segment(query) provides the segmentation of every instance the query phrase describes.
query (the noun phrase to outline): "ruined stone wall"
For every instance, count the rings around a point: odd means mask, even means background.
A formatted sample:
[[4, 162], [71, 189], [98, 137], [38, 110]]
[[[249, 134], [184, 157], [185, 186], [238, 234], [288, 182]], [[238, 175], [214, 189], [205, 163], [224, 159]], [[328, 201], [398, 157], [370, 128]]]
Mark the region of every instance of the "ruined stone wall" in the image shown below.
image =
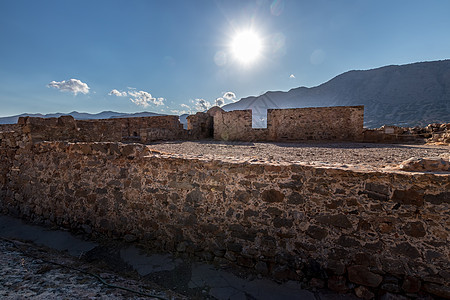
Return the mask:
[[19, 148], [15, 156], [14, 167], [9, 169], [0, 199], [0, 205], [4, 211], [37, 220], [49, 220], [63, 226], [116, 237], [132, 235], [145, 245], [158, 246], [167, 250], [185, 252], [221, 263], [226, 262], [253, 269], [262, 274], [284, 279], [322, 281], [333, 290], [344, 291], [349, 289], [350, 281], [357, 292], [376, 292], [380, 289], [414, 295], [424, 291], [437, 295], [449, 296], [450, 218], [450, 173], [424, 173], [361, 171], [283, 163], [275, 164], [189, 159], [162, 154], [137, 144], [48, 142], [33, 145], [31, 150]]
[[267, 112], [267, 129], [260, 129], [252, 128], [252, 114], [251, 110], [220, 112], [214, 117], [214, 138], [220, 140], [261, 141], [272, 141], [276, 142], [297, 141], [319, 141], [326, 140], [349, 141], [363, 141], [363, 128], [364, 106], [348, 106], [346, 107], [332, 107], [310, 108], [284, 109], [269, 109]]
[[22, 126], [16, 124], [12, 125], [0, 125], [0, 196], [6, 189], [6, 185], [10, 171], [15, 168], [15, 156], [18, 149], [21, 148], [25, 150], [29, 150], [31, 148], [30, 139], [28, 134], [24, 134], [22, 130]]
[[187, 134], [179, 120], [179, 116], [168, 116], [139, 117], [133, 118], [123, 118], [113, 119], [117, 122], [120, 122], [122, 129], [122, 137], [140, 137], [140, 141], [144, 143], [159, 140], [165, 140], [186, 139]]
[[162, 116], [108, 119], [92, 120], [76, 120], [70, 116], [62, 116], [58, 118], [45, 118], [25, 117], [19, 118], [18, 125], [23, 127], [23, 131], [30, 135], [32, 142], [51, 141], [71, 141], [94, 142], [109, 142], [132, 141], [145, 143], [158, 140], [187, 139], [187, 133], [183, 128], [179, 120], [178, 116]]
[[234, 110], [236, 111], [224, 112], [219, 112], [215, 114], [214, 119], [214, 139], [218, 140], [233, 141], [265, 141], [267, 138], [267, 129], [256, 129], [252, 128], [252, 110]]
[[360, 141], [364, 140], [363, 139], [364, 106], [344, 106], [340, 107], [299, 108], [295, 109], [269, 109], [267, 112], [267, 125], [269, 137], [268, 141], [293, 141], [316, 140]]
[[190, 137], [194, 139], [203, 139], [212, 138], [214, 129], [213, 126], [213, 117], [206, 113], [201, 112], [197, 112], [195, 115], [191, 115], [187, 117], [187, 124]]

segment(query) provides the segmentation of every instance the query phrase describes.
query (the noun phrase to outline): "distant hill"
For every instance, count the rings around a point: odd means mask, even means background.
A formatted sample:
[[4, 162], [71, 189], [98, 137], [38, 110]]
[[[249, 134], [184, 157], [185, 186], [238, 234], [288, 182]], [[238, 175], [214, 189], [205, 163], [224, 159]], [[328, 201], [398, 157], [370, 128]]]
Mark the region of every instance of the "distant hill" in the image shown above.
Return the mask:
[[270, 91], [260, 96], [244, 98], [237, 102], [226, 105], [222, 108], [227, 111], [253, 108], [256, 118], [264, 118], [266, 108], [294, 108], [353, 105], [365, 105], [365, 127], [374, 128], [384, 125], [415, 126], [438, 122], [450, 122], [450, 60], [439, 61], [415, 63], [406, 65], [393, 65], [370, 70], [350, 71], [337, 76], [324, 84], [311, 88], [301, 87], [292, 89], [288, 92]]
[[13, 124], [17, 123], [18, 118], [26, 116], [48, 118], [55, 117], [59, 117], [63, 115], [70, 115], [79, 120], [98, 119], [120, 118], [137, 117], [159, 116], [164, 114], [153, 113], [151, 112], [143, 112], [128, 114], [130, 113], [124, 113], [109, 111], [105, 111], [95, 114], [85, 113], [81, 113], [74, 111], [66, 114], [65, 113], [41, 114], [28, 114], [26, 113], [14, 116], [6, 117], [0, 117], [0, 124]]

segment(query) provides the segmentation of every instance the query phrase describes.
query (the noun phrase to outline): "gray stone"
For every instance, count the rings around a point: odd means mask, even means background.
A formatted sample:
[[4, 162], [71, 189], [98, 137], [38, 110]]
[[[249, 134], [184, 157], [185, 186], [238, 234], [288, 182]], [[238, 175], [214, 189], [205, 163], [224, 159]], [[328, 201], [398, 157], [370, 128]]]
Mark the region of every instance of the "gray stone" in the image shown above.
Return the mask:
[[433, 295], [447, 299], [450, 299], [450, 287], [448, 286], [440, 285], [432, 283], [425, 283], [424, 288], [426, 291]]
[[259, 273], [263, 275], [267, 275], [269, 271], [267, 265], [267, 263], [262, 261], [258, 261], [255, 265], [255, 270]]

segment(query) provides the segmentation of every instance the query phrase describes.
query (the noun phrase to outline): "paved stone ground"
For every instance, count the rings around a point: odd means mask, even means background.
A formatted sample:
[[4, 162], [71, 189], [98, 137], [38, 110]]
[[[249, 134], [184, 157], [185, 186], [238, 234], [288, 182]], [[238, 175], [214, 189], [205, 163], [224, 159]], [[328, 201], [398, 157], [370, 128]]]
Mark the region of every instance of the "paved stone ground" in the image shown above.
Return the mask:
[[[185, 298], [173, 292], [168, 292], [160, 288], [151, 287], [148, 283], [128, 278], [82, 263], [75, 258], [48, 248], [38, 247], [32, 244], [18, 241], [0, 239], [0, 299], [7, 299], [180, 299]], [[87, 273], [94, 274], [109, 284], [122, 287], [139, 292], [138, 294], [103, 284], [98, 278]], [[150, 297], [154, 295], [159, 297]]]
[[[338, 295], [327, 290], [313, 291], [304, 289], [301, 283], [292, 281], [280, 284], [270, 280], [226, 268], [220, 268], [216, 266], [185, 258], [176, 258], [169, 254], [144, 252], [132, 244], [122, 244], [115, 241], [106, 241], [100, 244], [95, 242], [87, 241], [72, 235], [68, 231], [55, 230], [27, 224], [17, 219], [8, 216], [0, 215], [0, 299], [148, 299], [194, 299], [245, 300], [336, 300], [357, 299], [351, 295]], [[123, 287], [140, 293], [135, 293], [103, 284], [99, 278], [111, 285]]]
[[240, 160], [256, 161], [289, 162], [297, 161], [312, 164], [318, 163], [323, 164], [354, 165], [379, 168], [395, 166], [412, 157], [435, 157], [445, 155], [450, 153], [450, 146], [425, 145], [376, 144], [366, 143], [259, 143], [237, 142], [212, 141], [200, 141], [196, 142], [188, 141], [163, 142], [150, 144], [151, 148], [159, 151], [181, 155], [188, 157], [202, 157], [220, 159], [224, 158]]

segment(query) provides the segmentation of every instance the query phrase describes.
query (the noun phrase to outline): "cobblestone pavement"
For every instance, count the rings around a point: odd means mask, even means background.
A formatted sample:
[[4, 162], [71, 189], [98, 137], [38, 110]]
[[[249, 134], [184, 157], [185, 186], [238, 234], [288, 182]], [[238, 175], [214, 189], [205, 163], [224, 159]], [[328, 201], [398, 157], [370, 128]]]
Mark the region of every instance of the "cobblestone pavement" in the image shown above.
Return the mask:
[[[153, 287], [138, 280], [126, 278], [97, 268], [86, 264], [66, 254], [42, 247], [38, 247], [33, 244], [10, 240], [0, 239], [0, 299], [7, 299], [126, 299], [181, 299], [184, 298], [172, 292]], [[139, 294], [105, 285], [95, 275], [105, 282], [139, 292]]]
[[388, 166], [395, 166], [412, 157], [435, 157], [444, 155], [450, 152], [449, 146], [423, 145], [380, 144], [360, 143], [260, 143], [238, 142], [224, 142], [211, 140], [198, 142], [184, 141], [154, 143], [150, 145], [151, 148], [163, 152], [189, 156], [203, 157], [220, 159], [221, 158], [233, 158], [241, 160], [255, 160], [279, 162], [289, 162], [296, 161], [314, 164], [314, 163], [359, 165], [380, 168]]

